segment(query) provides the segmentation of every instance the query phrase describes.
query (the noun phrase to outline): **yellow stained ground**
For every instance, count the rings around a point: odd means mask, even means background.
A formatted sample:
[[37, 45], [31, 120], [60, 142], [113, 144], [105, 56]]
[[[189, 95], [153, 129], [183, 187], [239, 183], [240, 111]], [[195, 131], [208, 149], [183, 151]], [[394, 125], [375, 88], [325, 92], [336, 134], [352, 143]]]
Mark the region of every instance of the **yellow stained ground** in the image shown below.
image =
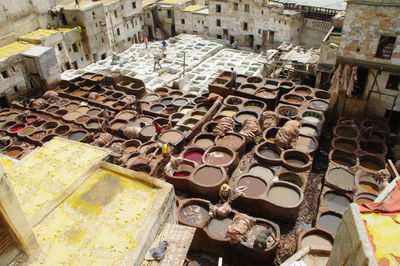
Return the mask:
[[128, 254], [137, 244], [136, 240], [138, 228], [143, 225], [143, 219], [146, 215], [146, 211], [150, 210], [157, 196], [158, 189], [140, 181], [132, 179], [104, 169], [99, 169], [89, 177], [75, 192], [60, 205], [34, 229], [44, 253], [31, 265], [117, 265], [128, 264]]
[[11, 168], [13, 165], [14, 167], [15, 161], [14, 163], [13, 159], [9, 158], [9, 157], [2, 154], [0, 154], [0, 159], [4, 167], [4, 169], [6, 172], [7, 174], [7, 170]]
[[165, 4], [175, 4], [187, 1], [185, 0], [163, 0], [158, 3]]
[[44, 38], [52, 35], [58, 32], [66, 32], [72, 30], [77, 29], [77, 27], [60, 27], [62, 28], [48, 29], [39, 29], [29, 33], [21, 36], [20, 38], [22, 39], [29, 40], [40, 40]]
[[0, 59], [5, 58], [6, 58], [13, 55], [18, 54], [25, 51], [35, 45], [25, 42], [14, 42], [10, 44], [2, 47], [0, 47]]
[[380, 215], [373, 213], [363, 213], [362, 218], [366, 221], [367, 225], [367, 229], [373, 240], [376, 249], [375, 254], [377, 261], [381, 259], [387, 259], [391, 265], [400, 265], [396, 261], [394, 257], [395, 256], [400, 258], [400, 213], [393, 217]]
[[45, 204], [55, 199], [82, 176], [92, 165], [108, 154], [108, 151], [104, 150], [77, 142], [68, 141], [61, 138], [55, 138], [20, 161], [17, 165], [6, 172], [20, 203], [24, 213], [29, 222], [42, 209]]
[[193, 12], [191, 11], [196, 11], [206, 8], [205, 6], [199, 5], [189, 5], [191, 6], [187, 6], [184, 10], [184, 11]]

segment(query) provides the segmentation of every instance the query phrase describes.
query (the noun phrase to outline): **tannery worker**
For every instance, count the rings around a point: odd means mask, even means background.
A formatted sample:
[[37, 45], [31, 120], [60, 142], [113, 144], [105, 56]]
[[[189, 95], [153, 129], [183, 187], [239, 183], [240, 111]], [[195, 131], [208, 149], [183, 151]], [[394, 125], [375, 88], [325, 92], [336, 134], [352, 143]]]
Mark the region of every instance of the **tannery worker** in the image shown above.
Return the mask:
[[237, 86], [236, 80], [237, 78], [237, 74], [235, 70], [233, 69], [235, 68], [231, 68], [231, 75], [230, 88], [231, 90], [234, 86], [235, 90]]
[[156, 69], [156, 65], [157, 66], [161, 69], [162, 69], [162, 67], [160, 63], [161, 59], [162, 59], [161, 56], [157, 55], [154, 57], [154, 66], [153, 71], [157, 70]]

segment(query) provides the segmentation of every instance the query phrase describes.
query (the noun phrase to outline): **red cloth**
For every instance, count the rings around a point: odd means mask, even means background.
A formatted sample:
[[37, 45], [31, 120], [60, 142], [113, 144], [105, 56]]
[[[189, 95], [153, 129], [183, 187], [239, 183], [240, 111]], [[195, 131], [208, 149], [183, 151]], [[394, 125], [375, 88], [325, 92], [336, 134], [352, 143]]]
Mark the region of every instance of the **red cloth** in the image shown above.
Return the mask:
[[375, 202], [363, 204], [360, 207], [360, 212], [362, 213], [366, 213], [370, 212], [379, 213], [383, 215], [393, 216], [400, 212], [400, 180], [397, 180], [397, 183], [390, 198], [384, 202]]

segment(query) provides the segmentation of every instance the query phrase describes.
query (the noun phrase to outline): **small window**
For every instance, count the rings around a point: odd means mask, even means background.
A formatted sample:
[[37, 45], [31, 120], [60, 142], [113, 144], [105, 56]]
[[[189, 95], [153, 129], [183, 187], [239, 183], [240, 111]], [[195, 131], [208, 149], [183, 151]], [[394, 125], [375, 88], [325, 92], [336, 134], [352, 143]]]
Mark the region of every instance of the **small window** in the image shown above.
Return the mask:
[[76, 61], [72, 63], [74, 69], [78, 69], [78, 66]]
[[238, 3], [234, 3], [234, 11], [238, 11], [238, 5], [239, 7]]
[[265, 14], [264, 13], [263, 9], [261, 12], [261, 15]]
[[171, 10], [167, 10], [167, 18], [172, 18], [172, 14]]
[[77, 21], [77, 17], [75, 16], [71, 19], [75, 22]]
[[104, 43], [104, 38], [101, 38], [101, 42]]
[[83, 57], [80, 58], [81, 62], [83, 61]]
[[95, 24], [95, 27], [98, 27], [97, 21]]
[[101, 56], [102, 61], [103, 60], [106, 59], [106, 53], [103, 53]]
[[114, 15], [116, 19], [118, 16], [117, 12], [118, 11], [114, 10]]
[[14, 86], [14, 92], [18, 92], [19, 90], [17, 86]]
[[120, 36], [120, 31], [118, 27], [117, 30], [117, 35]]
[[222, 5], [218, 4], [216, 6], [216, 11], [217, 13], [221, 13], [221, 6]]
[[130, 42], [131, 42], [132, 38], [130, 37], [128, 37], [127, 41]]
[[85, 56], [86, 60], [89, 60], [89, 55], [87, 53]]
[[220, 27], [221, 26], [221, 22], [220, 19], [217, 19], [216, 22], [216, 26]]
[[249, 4], [245, 4], [245, 12], [249, 12], [250, 6], [249, 8]]
[[132, 8], [135, 9], [136, 7], [136, 2], [132, 2]]
[[71, 69], [71, 65], [70, 62], [66, 62], [66, 69], [69, 69], [67, 70]]
[[261, 29], [259, 29], [258, 32], [258, 34], [261, 34]]
[[388, 81], [387, 82], [386, 89], [395, 90], [399, 90], [400, 80], [400, 76], [394, 75], [389, 75]]
[[386, 36], [382, 35], [380, 38], [377, 50], [375, 57], [380, 58], [386, 59], [390, 59], [392, 55], [395, 46], [396, 38], [397, 37], [391, 36]]
[[185, 19], [181, 19], [181, 24], [185, 24]]
[[147, 13], [147, 18], [150, 18], [150, 13]]
[[16, 69], [13, 67], [11, 67], [12, 71], [15, 72], [16, 72]]
[[124, 8], [124, 7], [121, 3], [121, 10], [125, 9]]
[[256, 49], [259, 50], [261, 49], [261, 45], [256, 45]]
[[96, 18], [95, 13], [93, 10], [92, 14], [92, 18], [95, 19]]
[[57, 46], [58, 46], [58, 50], [61, 51], [62, 51], [62, 46], [60, 42]]
[[75, 42], [74, 44], [73, 42], [72, 47], [73, 50], [76, 54], [78, 51], [78, 47]]
[[218, 40], [219, 39], [222, 39], [222, 36], [221, 35], [217, 35]]
[[243, 30], [247, 31], [248, 29], [248, 24], [245, 22], [243, 25]]

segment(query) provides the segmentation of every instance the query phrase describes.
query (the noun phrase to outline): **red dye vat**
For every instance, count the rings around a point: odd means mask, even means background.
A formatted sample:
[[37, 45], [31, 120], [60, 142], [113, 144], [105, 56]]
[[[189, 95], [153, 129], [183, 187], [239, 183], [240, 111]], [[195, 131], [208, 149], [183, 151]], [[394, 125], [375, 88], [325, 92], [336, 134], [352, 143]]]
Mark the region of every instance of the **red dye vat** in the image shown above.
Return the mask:
[[31, 123], [37, 120], [37, 119], [33, 117], [29, 117], [25, 120], [29, 123]]
[[192, 151], [194, 152], [188, 152], [188, 153], [184, 155], [184, 158], [189, 160], [197, 162], [201, 161], [203, 154], [203, 153], [196, 151]]
[[177, 177], [186, 177], [190, 175], [190, 172], [184, 171], [177, 171], [179, 172], [174, 172], [173, 175]]
[[24, 128], [26, 126], [21, 126], [23, 125], [19, 126], [16, 126], [12, 128], [11, 127], [11, 132], [16, 132]]

